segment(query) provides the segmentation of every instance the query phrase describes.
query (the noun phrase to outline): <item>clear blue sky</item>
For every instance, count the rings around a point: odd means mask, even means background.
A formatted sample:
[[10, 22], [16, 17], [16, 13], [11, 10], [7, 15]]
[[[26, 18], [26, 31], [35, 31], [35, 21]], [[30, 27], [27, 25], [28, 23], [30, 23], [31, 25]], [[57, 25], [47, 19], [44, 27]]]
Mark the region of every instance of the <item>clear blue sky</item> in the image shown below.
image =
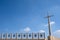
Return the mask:
[[7, 33], [12, 32], [12, 33], [15, 32], [21, 32], [27, 27], [28, 27], [32, 30], [29, 32], [38, 32], [40, 30], [45, 30], [46, 34], [48, 33], [48, 27], [43, 26], [46, 24], [47, 24], [47, 20], [48, 19], [44, 18], [47, 14], [48, 11], [50, 14], [50, 15], [54, 15], [51, 19], [51, 21], [55, 22], [55, 23], [52, 27], [53, 32], [57, 31], [55, 30], [60, 30], [60, 0], [0, 0], [0, 33], [3, 32], [4, 33], [9, 32]]

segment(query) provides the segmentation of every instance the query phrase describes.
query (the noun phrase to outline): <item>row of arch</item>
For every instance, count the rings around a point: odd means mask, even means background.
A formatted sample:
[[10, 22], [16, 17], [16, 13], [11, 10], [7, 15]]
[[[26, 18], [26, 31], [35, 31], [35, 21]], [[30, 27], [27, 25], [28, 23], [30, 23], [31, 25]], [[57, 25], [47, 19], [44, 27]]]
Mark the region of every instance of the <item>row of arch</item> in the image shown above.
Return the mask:
[[32, 38], [45, 38], [45, 33], [13, 33], [15, 34], [9, 33], [3, 33], [5, 34], [0, 34], [0, 38], [4, 39], [5, 37], [5, 39], [8, 38], [16, 38], [21, 39]]

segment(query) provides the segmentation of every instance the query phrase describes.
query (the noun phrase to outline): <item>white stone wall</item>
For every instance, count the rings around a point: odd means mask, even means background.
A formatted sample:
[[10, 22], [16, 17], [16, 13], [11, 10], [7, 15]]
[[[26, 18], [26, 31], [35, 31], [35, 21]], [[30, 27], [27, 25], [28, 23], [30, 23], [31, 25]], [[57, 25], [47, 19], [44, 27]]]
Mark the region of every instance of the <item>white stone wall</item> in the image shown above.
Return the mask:
[[[45, 33], [15, 33], [11, 34], [13, 33], [1, 33], [0, 35], [0, 39], [45, 39]], [[29, 34], [32, 36], [30, 37], [29, 38]], [[17, 36], [20, 35], [20, 37]], [[25, 34], [25, 38], [24, 36]], [[36, 38], [35, 36], [36, 34]], [[42, 35], [42, 36], [41, 37], [41, 35]]]

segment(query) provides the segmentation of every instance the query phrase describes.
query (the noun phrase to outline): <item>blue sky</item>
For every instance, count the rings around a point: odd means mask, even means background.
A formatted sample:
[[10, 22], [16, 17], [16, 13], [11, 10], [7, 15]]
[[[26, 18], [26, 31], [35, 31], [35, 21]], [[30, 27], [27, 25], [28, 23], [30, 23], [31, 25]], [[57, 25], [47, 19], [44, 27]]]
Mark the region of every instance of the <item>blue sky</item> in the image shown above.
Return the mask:
[[[40, 32], [38, 31], [43, 30], [47, 33], [45, 34], [48, 34], [48, 27], [44, 25], [48, 24], [47, 23], [47, 19], [43, 17], [47, 16], [47, 12], [51, 15], [55, 15], [51, 18], [52, 28], [51, 26], [52, 30], [52, 31], [55, 35], [56, 31], [59, 31], [58, 33], [60, 33], [60, 4], [60, 0], [0, 0], [0, 33], [4, 33], [8, 32], [6, 33], [13, 32], [11, 33], [18, 32], [24, 32], [24, 29], [27, 29], [27, 26], [29, 30], [30, 28], [30, 32]], [[57, 35], [57, 34], [56, 33], [56, 35]]]

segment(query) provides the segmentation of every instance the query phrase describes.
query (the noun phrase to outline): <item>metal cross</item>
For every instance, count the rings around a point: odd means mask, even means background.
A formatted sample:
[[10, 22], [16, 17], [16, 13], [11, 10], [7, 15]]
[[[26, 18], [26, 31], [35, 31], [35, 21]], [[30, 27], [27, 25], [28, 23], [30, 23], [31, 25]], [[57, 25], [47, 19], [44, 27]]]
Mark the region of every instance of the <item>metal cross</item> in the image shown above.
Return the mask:
[[51, 36], [51, 32], [50, 23], [50, 17], [54, 16], [52, 15], [46, 15], [48, 16], [44, 17], [48, 19], [48, 24], [49, 36]]

